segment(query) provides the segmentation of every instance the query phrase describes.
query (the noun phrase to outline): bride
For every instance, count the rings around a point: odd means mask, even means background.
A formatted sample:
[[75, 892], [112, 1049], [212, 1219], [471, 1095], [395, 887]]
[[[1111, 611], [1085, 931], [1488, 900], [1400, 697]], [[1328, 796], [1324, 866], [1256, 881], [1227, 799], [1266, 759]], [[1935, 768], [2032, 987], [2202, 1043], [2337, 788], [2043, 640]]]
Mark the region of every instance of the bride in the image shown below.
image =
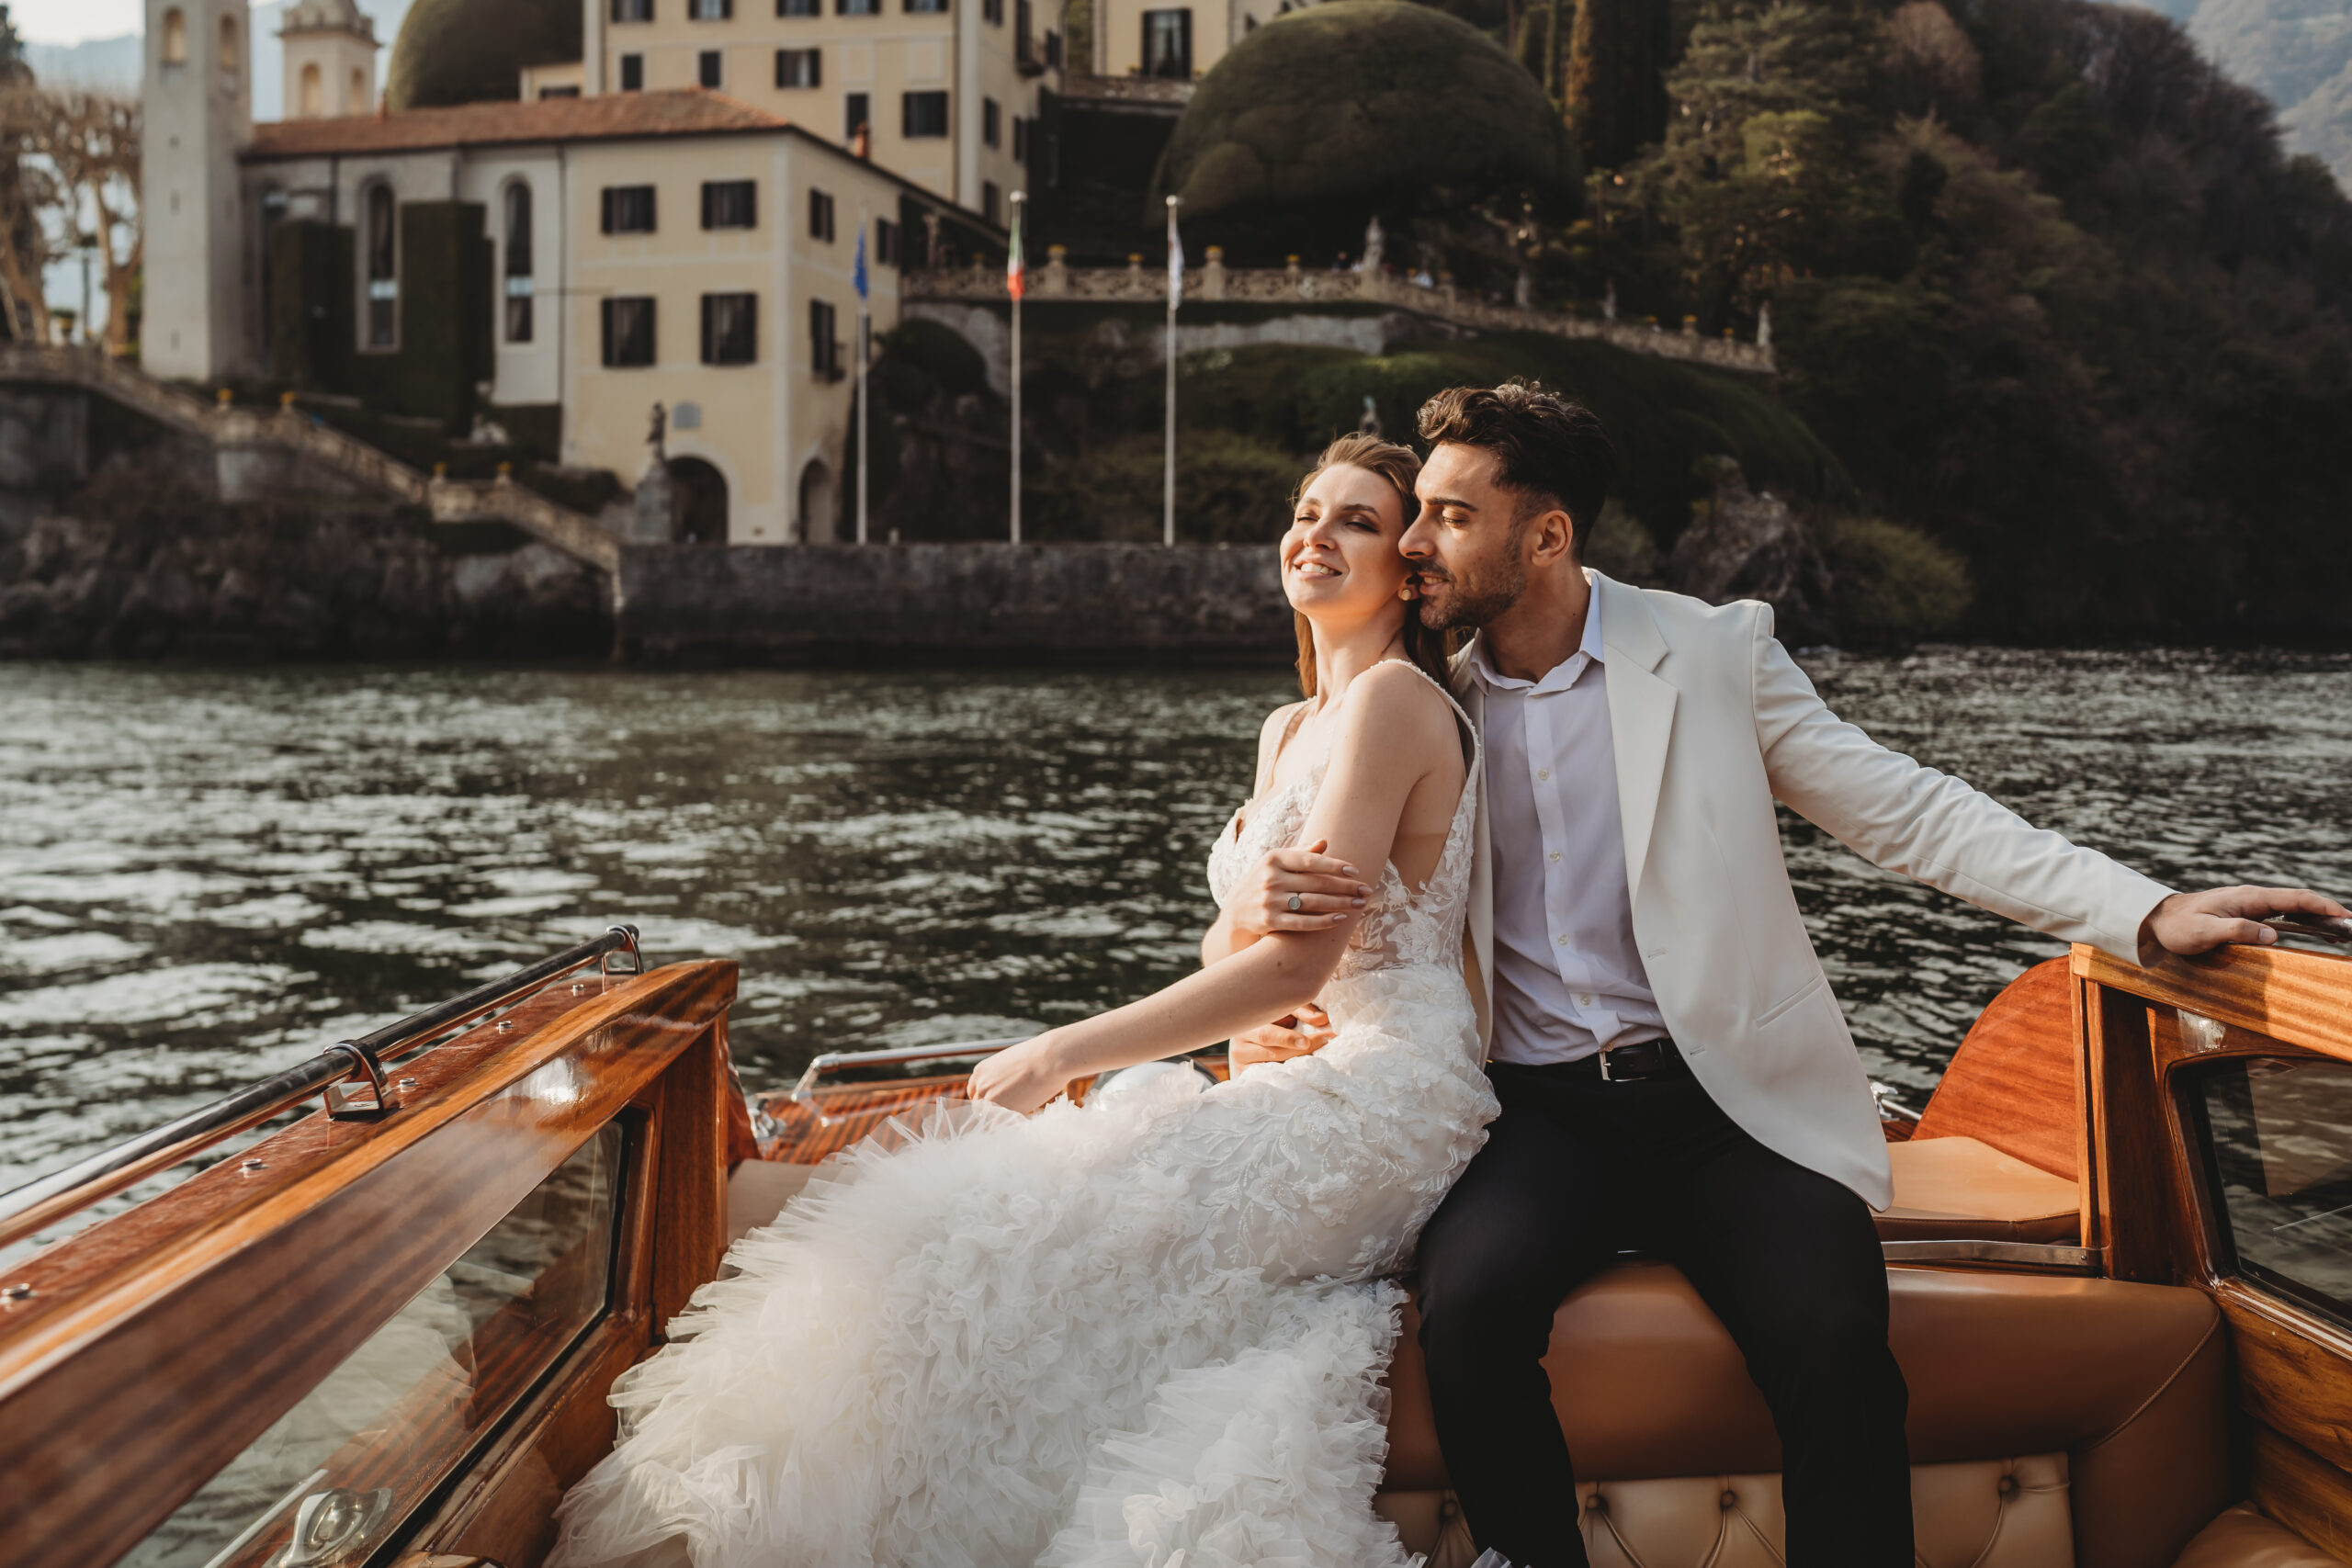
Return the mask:
[[[622, 1439], [563, 1502], [554, 1563], [899, 1568], [1404, 1564], [1396, 1532], [1370, 1508], [1385, 1456], [1383, 1375], [1396, 1335], [1401, 1292], [1386, 1280], [1495, 1115], [1460, 960], [1477, 743], [1446, 690], [1436, 637], [1420, 629], [1399, 540], [1413, 513], [1418, 461], [1408, 449], [1355, 434], [1328, 448], [1302, 486], [1279, 552], [1284, 590], [1300, 620], [1303, 702], [1275, 712], [1262, 732], [1256, 792], [1218, 839], [1208, 869], [1223, 910], [1203, 943], [1204, 968], [1149, 998], [1011, 1047], [982, 1063], [969, 1090], [890, 1149], [873, 1143], [826, 1167], [775, 1224], [736, 1245], [726, 1277], [669, 1326], [672, 1343], [616, 1384]], [[1314, 1001], [1336, 1032], [1319, 1053], [1257, 1066], [1203, 1091], [1194, 1074], [1169, 1074], [1080, 1109], [1057, 1098], [1073, 1079], [1208, 1046]], [[1325, 914], [1317, 931], [1258, 915], [1266, 852], [1317, 840], [1350, 866], [1383, 866], [1361, 909]]]

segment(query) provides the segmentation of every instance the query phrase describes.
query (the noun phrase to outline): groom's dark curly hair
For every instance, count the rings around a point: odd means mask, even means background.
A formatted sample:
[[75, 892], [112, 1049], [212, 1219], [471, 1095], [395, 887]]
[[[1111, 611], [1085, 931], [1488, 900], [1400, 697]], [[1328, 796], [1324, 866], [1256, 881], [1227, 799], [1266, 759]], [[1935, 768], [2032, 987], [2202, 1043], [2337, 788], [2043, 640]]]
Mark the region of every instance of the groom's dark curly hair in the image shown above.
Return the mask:
[[1600, 420], [1589, 408], [1530, 381], [1515, 378], [1493, 389], [1460, 387], [1439, 392], [1422, 406], [1417, 419], [1418, 434], [1430, 446], [1456, 444], [1491, 451], [1498, 461], [1498, 483], [1521, 494], [1520, 521], [1553, 505], [1566, 512], [1574, 525], [1576, 548], [1580, 558], [1617, 474], [1620, 461], [1615, 444]]

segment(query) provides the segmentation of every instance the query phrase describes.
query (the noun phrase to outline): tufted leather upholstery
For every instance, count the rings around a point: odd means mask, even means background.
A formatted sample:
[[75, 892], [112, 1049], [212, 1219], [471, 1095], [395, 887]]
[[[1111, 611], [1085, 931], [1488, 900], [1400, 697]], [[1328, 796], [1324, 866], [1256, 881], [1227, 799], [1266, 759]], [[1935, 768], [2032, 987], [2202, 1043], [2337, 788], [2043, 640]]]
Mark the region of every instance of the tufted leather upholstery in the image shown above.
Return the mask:
[[[1578, 1488], [1579, 1525], [1593, 1568], [1781, 1568], [1785, 1559], [1779, 1475], [1770, 1473], [1585, 1483]], [[2072, 1562], [2066, 1457], [2058, 1454], [1914, 1469], [1914, 1508], [1918, 1562], [1925, 1568], [2067, 1568]], [[1397, 1525], [1408, 1550], [1431, 1554], [1430, 1568], [1465, 1568], [1477, 1553], [1448, 1491], [1382, 1493], [1378, 1509]]]
[[[1909, 1439], [1920, 1506], [1964, 1540], [1970, 1517], [2021, 1521], [2057, 1510], [2070, 1516], [2080, 1568], [2168, 1568], [2188, 1540], [2229, 1501], [2224, 1409], [2226, 1348], [2218, 1311], [2203, 1292], [2102, 1280], [1955, 1270], [1890, 1269], [1894, 1348], [1911, 1388]], [[1688, 1506], [1741, 1487], [1715, 1483], [1724, 1477], [1776, 1477], [1781, 1457], [1770, 1416], [1731, 1339], [1676, 1269], [1640, 1261], [1607, 1272], [1562, 1303], [1546, 1363], [1557, 1411], [1582, 1474], [1613, 1495], [1625, 1483], [1672, 1483], [1675, 1490], [1645, 1492], [1639, 1517], [1654, 1518], [1653, 1497], [1683, 1499], [1682, 1540], [1718, 1530], [1724, 1510]], [[1410, 1314], [1391, 1373], [1390, 1452], [1385, 1489], [1441, 1496], [1445, 1484]], [[1776, 1540], [1764, 1517], [1744, 1502], [1735, 1511], [1764, 1539]], [[2065, 1562], [2065, 1556], [2010, 1559], [2014, 1542], [1986, 1562]], [[2054, 1494], [2036, 1464], [2063, 1462]], [[2003, 1473], [2020, 1478], [2018, 1497], [1998, 1491]]]
[[1974, 1239], [2073, 1245], [2078, 1240], [2080, 1194], [2075, 1182], [2044, 1171], [1971, 1137], [1948, 1135], [1889, 1145], [1894, 1194], [1890, 1208], [1877, 1215], [1878, 1233], [1883, 1240]]
[[2344, 1568], [2339, 1560], [2306, 1541], [2301, 1536], [2267, 1518], [2250, 1505], [2242, 1505], [2222, 1513], [2195, 1537], [2174, 1568]]

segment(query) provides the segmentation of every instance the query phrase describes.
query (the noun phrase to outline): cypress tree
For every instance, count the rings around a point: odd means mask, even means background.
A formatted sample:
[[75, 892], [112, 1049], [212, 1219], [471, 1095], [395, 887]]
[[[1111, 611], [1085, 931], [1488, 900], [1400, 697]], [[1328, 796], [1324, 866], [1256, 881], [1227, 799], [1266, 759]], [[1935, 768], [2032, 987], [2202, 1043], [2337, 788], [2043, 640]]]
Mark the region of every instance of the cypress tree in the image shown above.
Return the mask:
[[1644, 145], [1663, 136], [1668, 110], [1663, 78], [1671, 25], [1668, 0], [1583, 0], [1577, 8], [1568, 51], [1564, 95], [1588, 167], [1621, 167]]

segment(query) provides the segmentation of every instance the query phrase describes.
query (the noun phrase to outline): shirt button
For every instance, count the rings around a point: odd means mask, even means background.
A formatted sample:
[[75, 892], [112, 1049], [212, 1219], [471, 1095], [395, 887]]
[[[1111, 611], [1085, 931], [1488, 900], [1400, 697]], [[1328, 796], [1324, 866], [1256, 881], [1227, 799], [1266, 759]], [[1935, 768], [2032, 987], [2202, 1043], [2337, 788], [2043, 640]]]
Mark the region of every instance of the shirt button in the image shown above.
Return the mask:
[[1548, 781], [1551, 775], [1551, 770], [1547, 768], [1538, 769], [1537, 777], [1539, 781]]
[[1562, 859], [1561, 852], [1554, 851], [1549, 852], [1548, 858], [1550, 862], [1556, 863]]
[[1591, 993], [1586, 992], [1577, 993], [1576, 998], [1580, 1005], [1589, 1006], [1592, 1005], [1594, 998]]
[[1569, 938], [1565, 934], [1561, 934], [1555, 937], [1555, 944], [1565, 946], [1568, 943]]

